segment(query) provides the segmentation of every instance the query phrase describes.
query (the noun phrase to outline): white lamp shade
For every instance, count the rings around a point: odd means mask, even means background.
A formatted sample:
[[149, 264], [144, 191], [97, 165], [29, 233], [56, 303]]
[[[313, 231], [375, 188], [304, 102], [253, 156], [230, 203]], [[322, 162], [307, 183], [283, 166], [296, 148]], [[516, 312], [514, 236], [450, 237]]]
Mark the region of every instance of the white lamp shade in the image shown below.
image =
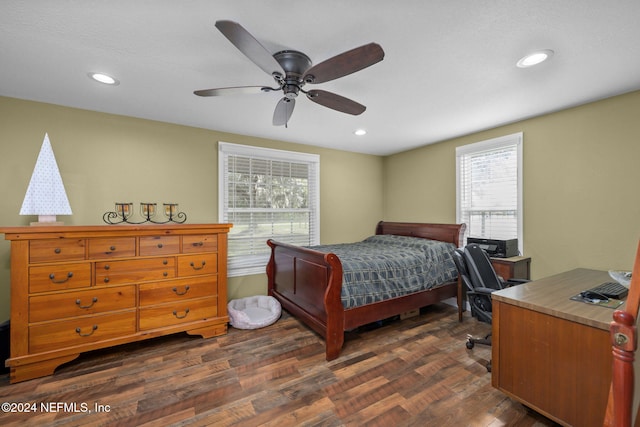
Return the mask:
[[20, 212], [20, 215], [37, 215], [42, 216], [71, 215], [72, 213], [62, 180], [49, 139], [46, 133], [43, 142]]

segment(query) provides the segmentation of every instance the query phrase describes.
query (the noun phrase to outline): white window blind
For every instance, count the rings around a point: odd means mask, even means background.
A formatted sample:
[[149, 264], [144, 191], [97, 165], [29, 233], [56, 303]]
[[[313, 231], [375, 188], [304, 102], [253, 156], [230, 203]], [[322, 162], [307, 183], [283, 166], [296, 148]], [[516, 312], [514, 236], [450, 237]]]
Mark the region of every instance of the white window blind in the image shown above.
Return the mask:
[[228, 258], [229, 276], [263, 273], [271, 250], [265, 242], [270, 239], [302, 246], [319, 244], [319, 156], [310, 154], [269, 149], [219, 142], [219, 221], [234, 224], [229, 233]]
[[456, 148], [457, 221], [467, 223], [467, 236], [498, 239], [510, 239], [517, 238], [520, 251], [522, 253], [522, 132]]

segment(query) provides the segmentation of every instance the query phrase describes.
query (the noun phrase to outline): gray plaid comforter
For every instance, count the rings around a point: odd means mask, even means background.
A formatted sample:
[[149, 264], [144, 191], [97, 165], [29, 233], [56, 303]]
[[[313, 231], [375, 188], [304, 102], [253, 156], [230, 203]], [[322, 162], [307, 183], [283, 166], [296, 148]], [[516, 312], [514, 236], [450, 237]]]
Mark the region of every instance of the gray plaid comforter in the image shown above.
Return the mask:
[[345, 309], [351, 308], [432, 288], [457, 279], [457, 271], [452, 256], [455, 246], [453, 244], [419, 238], [391, 235], [376, 235], [356, 243], [312, 246], [311, 248], [326, 253], [332, 252], [340, 258], [343, 267], [342, 302]]

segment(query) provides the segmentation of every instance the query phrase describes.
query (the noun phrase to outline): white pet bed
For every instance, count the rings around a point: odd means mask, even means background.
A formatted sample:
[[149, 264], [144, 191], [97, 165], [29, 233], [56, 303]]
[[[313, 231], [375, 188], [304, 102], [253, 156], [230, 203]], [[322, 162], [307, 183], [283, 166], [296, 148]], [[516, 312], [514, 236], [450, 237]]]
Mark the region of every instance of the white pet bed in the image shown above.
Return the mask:
[[228, 312], [230, 319], [230, 325], [238, 329], [255, 329], [264, 327], [272, 324], [278, 320], [281, 315], [281, 305], [274, 297], [261, 295], [232, 300], [228, 304]]

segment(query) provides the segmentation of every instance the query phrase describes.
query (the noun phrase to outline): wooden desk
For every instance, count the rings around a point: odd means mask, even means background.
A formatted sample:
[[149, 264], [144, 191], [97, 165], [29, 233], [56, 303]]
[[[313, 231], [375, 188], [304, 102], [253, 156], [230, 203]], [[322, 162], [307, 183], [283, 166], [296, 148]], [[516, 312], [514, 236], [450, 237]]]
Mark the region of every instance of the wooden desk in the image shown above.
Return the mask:
[[561, 424], [568, 426], [602, 426], [611, 379], [612, 359], [609, 328], [614, 310], [569, 300], [581, 291], [610, 280], [607, 272], [584, 269], [577, 269], [492, 293], [493, 307], [492, 385], [516, 400]]

